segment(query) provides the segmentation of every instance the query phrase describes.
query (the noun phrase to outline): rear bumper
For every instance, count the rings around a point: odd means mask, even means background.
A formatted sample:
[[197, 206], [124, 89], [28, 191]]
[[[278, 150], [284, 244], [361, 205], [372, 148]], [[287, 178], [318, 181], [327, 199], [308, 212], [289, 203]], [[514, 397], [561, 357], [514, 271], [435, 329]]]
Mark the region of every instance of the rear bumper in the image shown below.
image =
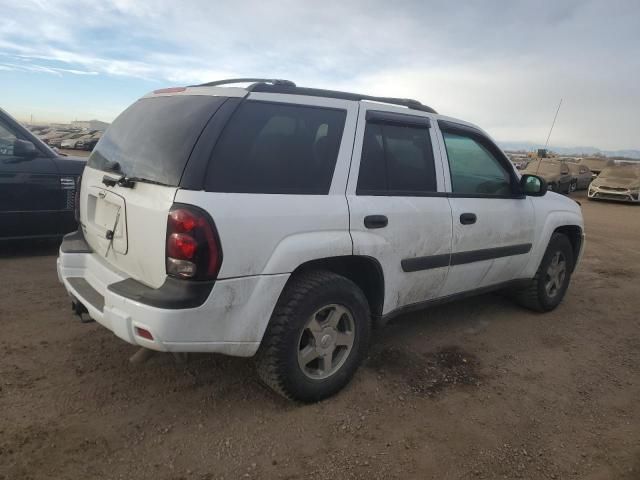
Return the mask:
[[[61, 248], [57, 262], [58, 277], [71, 297], [85, 306], [90, 317], [129, 343], [160, 351], [183, 352], [214, 352], [237, 356], [252, 356], [257, 350], [276, 302], [288, 278], [289, 274], [252, 276], [218, 281], [199, 305], [187, 308], [161, 307], [163, 299], [170, 295], [157, 294], [163, 289], [151, 289], [115, 270], [99, 256], [82, 248], [82, 238], [67, 237]], [[152, 334], [151, 340], [138, 335], [138, 329], [144, 329]], [[128, 286], [123, 291], [116, 288], [123, 285]], [[74, 242], [72, 249], [70, 241]]]

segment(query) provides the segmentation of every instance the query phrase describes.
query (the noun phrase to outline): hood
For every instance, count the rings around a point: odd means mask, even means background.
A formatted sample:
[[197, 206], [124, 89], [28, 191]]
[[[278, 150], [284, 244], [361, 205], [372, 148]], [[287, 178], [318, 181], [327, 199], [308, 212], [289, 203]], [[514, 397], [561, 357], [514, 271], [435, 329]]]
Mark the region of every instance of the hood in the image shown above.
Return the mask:
[[607, 187], [620, 188], [636, 188], [640, 187], [640, 180], [636, 178], [597, 178], [592, 182], [594, 186], [602, 187], [601, 186]]

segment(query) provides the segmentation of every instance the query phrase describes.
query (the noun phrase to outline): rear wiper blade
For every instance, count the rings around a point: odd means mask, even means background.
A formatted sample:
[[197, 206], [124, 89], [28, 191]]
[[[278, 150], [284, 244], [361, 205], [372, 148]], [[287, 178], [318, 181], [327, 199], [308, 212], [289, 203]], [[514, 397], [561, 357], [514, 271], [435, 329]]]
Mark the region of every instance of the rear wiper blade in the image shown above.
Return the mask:
[[133, 188], [134, 184], [138, 182], [158, 185], [165, 186], [171, 186], [165, 183], [140, 177], [132, 177], [124, 176], [118, 181], [118, 185], [127, 188]]
[[134, 188], [135, 184], [139, 182], [142, 183], [146, 183], [164, 186], [171, 186], [161, 182], [140, 177], [131, 177], [123, 175], [118, 178], [108, 177], [110, 176], [104, 175], [101, 183], [111, 187], [117, 185], [124, 188]]

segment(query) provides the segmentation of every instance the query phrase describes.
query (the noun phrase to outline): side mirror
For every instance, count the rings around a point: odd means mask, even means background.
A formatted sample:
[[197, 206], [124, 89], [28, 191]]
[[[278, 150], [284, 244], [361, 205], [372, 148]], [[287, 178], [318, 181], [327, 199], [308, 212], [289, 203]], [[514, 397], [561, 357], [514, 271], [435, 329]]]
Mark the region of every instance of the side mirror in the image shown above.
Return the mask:
[[521, 177], [520, 184], [524, 193], [529, 196], [542, 196], [546, 194], [547, 190], [547, 182], [542, 178], [536, 175], [525, 174]]
[[13, 146], [13, 152], [14, 156], [18, 157], [27, 158], [32, 158], [37, 156], [38, 152], [35, 146], [32, 142], [24, 140], [16, 139]]

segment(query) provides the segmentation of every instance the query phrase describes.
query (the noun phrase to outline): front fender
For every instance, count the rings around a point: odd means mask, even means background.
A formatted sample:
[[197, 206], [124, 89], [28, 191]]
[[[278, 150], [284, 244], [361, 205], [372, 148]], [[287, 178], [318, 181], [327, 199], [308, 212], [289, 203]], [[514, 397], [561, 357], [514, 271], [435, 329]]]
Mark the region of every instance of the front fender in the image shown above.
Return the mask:
[[552, 235], [558, 228], [568, 226], [575, 226], [579, 227], [583, 237], [580, 251], [576, 260], [576, 266], [578, 263], [584, 250], [584, 225], [582, 216], [580, 211], [565, 210], [555, 210], [544, 213], [542, 212], [536, 212], [536, 218], [540, 218], [540, 222], [536, 227], [536, 232], [534, 244], [529, 260], [523, 272], [523, 278], [533, 278], [535, 275], [545, 253]]

